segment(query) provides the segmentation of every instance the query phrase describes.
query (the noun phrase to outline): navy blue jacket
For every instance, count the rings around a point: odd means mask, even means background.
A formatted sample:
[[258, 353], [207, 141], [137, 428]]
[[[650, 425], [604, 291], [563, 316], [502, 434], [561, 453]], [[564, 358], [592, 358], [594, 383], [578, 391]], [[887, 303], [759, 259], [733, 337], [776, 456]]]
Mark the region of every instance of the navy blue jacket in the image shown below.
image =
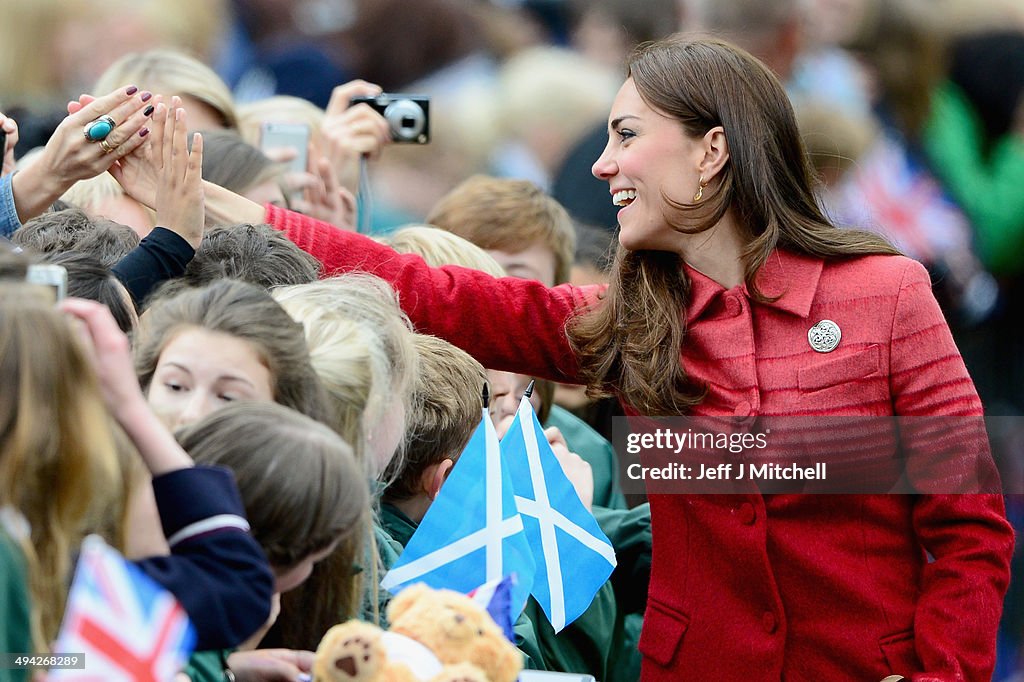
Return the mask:
[[232, 648], [245, 641], [267, 622], [270, 613], [274, 579], [263, 551], [249, 532], [242, 502], [231, 472], [227, 468], [196, 465], [155, 477], [152, 482], [164, 532], [171, 549], [172, 555], [147, 558], [134, 563], [176, 596], [189, 616], [197, 632], [197, 650]]

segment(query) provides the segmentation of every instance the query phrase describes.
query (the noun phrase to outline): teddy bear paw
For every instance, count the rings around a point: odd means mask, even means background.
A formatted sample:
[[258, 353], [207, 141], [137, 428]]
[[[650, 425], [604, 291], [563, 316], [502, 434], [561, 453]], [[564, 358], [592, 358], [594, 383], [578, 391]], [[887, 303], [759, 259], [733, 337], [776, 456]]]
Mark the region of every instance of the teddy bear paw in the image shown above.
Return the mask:
[[373, 674], [367, 669], [378, 667], [372, 664], [374, 660], [374, 643], [370, 640], [359, 635], [354, 635], [339, 642], [334, 655], [333, 666], [353, 680], [368, 679]]

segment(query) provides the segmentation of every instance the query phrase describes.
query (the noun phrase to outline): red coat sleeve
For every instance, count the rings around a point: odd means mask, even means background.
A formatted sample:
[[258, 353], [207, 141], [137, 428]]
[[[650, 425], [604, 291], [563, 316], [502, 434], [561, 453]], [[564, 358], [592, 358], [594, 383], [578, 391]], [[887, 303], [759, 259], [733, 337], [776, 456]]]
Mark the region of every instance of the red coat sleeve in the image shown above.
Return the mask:
[[[914, 621], [916, 651], [926, 673], [912, 675], [914, 682], [990, 681], [994, 666], [996, 634], [1010, 575], [1010, 561], [1013, 550], [1013, 531], [1006, 519], [1003, 498], [997, 494], [968, 494], [960, 495], [920, 495], [912, 509], [914, 529], [924, 550], [934, 559], [924, 567]], [[949, 415], [951, 424], [967, 421], [982, 414], [981, 403], [933, 294], [928, 276], [922, 265], [912, 262], [905, 270], [894, 315], [891, 350], [891, 379], [895, 413], [900, 416], [917, 415]], [[981, 457], [991, 463], [986, 444], [981, 444]], [[979, 449], [969, 448], [964, 457], [972, 457]]]
[[431, 268], [419, 256], [398, 254], [390, 248], [362, 235], [346, 231], [297, 213], [267, 205], [266, 221], [283, 232], [288, 238], [323, 264], [325, 277], [355, 270], [372, 273], [389, 282], [398, 294], [400, 303], [418, 331], [442, 338], [465, 350], [487, 368], [570, 382], [576, 377], [576, 363], [565, 334], [566, 324], [579, 307], [596, 298], [596, 292], [567, 285], [551, 288], [534, 281], [510, 277], [497, 279], [483, 272], [454, 266]]

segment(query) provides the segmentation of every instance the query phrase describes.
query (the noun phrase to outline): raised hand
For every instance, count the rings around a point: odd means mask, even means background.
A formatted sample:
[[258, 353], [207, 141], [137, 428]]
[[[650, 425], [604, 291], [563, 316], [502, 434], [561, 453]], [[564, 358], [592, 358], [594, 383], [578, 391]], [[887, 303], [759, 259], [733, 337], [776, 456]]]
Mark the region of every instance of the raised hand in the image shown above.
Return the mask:
[[[15, 176], [12, 181], [19, 218], [24, 221], [39, 214], [77, 181], [93, 177], [105, 171], [119, 159], [133, 152], [145, 143], [149, 130], [147, 123], [154, 110], [149, 92], [140, 92], [134, 86], [125, 87], [76, 107], [59, 125], [36, 160]], [[103, 139], [93, 140], [86, 137], [84, 133], [88, 124], [104, 116], [109, 117], [114, 126]]]
[[158, 224], [179, 234], [195, 248], [201, 243], [205, 221], [204, 190], [202, 180], [203, 141], [200, 133], [193, 133], [191, 153], [188, 148], [188, 138], [187, 115], [184, 109], [167, 110], [161, 131], [154, 140], [154, 153], [157, 153], [156, 142], [160, 144], [159, 152], [160, 169], [156, 187], [155, 206]]
[[[173, 112], [182, 106], [179, 96], [173, 96], [168, 107], [159, 102], [161, 96], [157, 96], [157, 101], [152, 118], [150, 144], [121, 159], [109, 169], [110, 173], [121, 186], [127, 195], [144, 205], [155, 210], [157, 189], [160, 180], [163, 164], [162, 147], [167, 116], [173, 116]], [[84, 94], [78, 103], [68, 103], [69, 110], [92, 98]]]
[[311, 172], [304, 174], [301, 198], [291, 202], [292, 209], [345, 230], [355, 231], [356, 207], [356, 199], [353, 193], [339, 184], [336, 174], [329, 159], [318, 156], [311, 144], [310, 149]]
[[333, 90], [321, 128], [324, 154], [329, 160], [340, 185], [354, 191], [358, 188], [360, 156], [375, 158], [379, 156], [384, 146], [391, 143], [390, 127], [382, 115], [366, 104], [349, 107], [352, 98], [358, 96], [375, 96], [383, 92], [379, 86], [360, 80], [355, 80], [337, 87]]
[[112, 413], [120, 421], [119, 411], [129, 412], [140, 404], [145, 406], [145, 399], [142, 393], [134, 370], [128, 338], [120, 329], [107, 308], [101, 304], [88, 300], [69, 298], [60, 304], [61, 309], [81, 322], [79, 335], [93, 364], [105, 402]]
[[0, 175], [6, 175], [14, 171], [16, 162], [14, 155], [14, 149], [19, 139], [17, 122], [13, 119], [0, 112], [0, 127], [6, 135], [4, 147], [0, 152], [2, 155], [2, 171], [0, 171]]

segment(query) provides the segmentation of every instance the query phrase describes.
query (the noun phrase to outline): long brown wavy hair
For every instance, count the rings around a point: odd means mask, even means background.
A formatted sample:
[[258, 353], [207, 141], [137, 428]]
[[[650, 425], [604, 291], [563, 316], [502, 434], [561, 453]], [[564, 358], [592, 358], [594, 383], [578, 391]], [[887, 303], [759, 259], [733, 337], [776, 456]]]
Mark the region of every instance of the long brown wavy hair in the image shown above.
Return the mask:
[[[880, 236], [870, 232], [836, 228], [823, 213], [814, 196], [815, 179], [789, 101], [780, 83], [768, 68], [750, 54], [719, 39], [678, 35], [636, 47], [628, 62], [628, 73], [643, 100], [652, 108], [677, 120], [687, 135], [698, 138], [715, 126], [722, 126], [729, 144], [730, 157], [699, 205], [675, 202], [666, 196], [668, 224], [681, 233], [697, 233], [711, 228], [731, 211], [746, 243], [742, 253], [746, 283], [756, 300], [766, 300], [756, 287], [754, 277], [776, 247], [824, 258], [840, 258], [871, 254], [898, 254], [897, 250]], [[680, 255], [671, 252], [631, 251], [619, 247], [613, 264], [608, 291], [598, 306], [581, 311], [568, 327], [568, 338], [578, 357], [582, 375], [592, 396], [616, 395], [639, 411], [650, 416], [684, 414], [704, 399], [707, 389], [688, 376], [681, 361], [690, 288]]]

